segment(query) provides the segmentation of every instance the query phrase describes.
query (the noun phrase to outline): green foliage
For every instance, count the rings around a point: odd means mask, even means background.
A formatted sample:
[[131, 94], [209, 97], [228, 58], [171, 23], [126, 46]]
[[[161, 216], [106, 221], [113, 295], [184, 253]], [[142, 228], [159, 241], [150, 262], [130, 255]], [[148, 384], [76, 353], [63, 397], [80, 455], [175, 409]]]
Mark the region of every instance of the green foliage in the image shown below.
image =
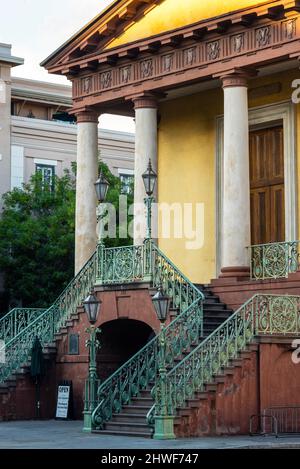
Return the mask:
[[[28, 184], [24, 185], [22, 189], [15, 189], [4, 196], [4, 208], [0, 224], [0, 271], [4, 272], [5, 284], [5, 289], [11, 299], [21, 300], [24, 307], [46, 307], [52, 304], [73, 277], [74, 273], [75, 220], [75, 185], [76, 165], [73, 166], [73, 174], [66, 170], [62, 178], [55, 177], [54, 187], [49, 187], [42, 182], [42, 177], [39, 173], [32, 176]], [[119, 178], [112, 175], [108, 167], [100, 161], [99, 166], [110, 184], [107, 200], [119, 210], [119, 197], [121, 190], [121, 183]], [[132, 240], [115, 238], [105, 240], [106, 246], [114, 246], [130, 244]], [[131, 203], [133, 196], [131, 195], [128, 202]]]
[[73, 275], [74, 263], [74, 240], [75, 184], [74, 179], [68, 171], [62, 178], [55, 177], [53, 189], [43, 183], [41, 174], [34, 175], [22, 189], [15, 189], [4, 196], [4, 209], [0, 223], [0, 270], [4, 273], [5, 287], [11, 298], [22, 300], [22, 304], [27, 307], [46, 307], [53, 302]]

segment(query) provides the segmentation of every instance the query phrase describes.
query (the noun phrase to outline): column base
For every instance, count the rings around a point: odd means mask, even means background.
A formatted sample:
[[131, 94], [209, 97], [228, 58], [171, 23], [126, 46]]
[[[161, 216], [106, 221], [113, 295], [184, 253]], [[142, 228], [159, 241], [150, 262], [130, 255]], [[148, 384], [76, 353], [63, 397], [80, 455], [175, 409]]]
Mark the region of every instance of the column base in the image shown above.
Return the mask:
[[221, 273], [218, 278], [233, 278], [245, 280], [245, 279], [250, 278], [250, 268], [246, 266], [235, 266], [231, 267], [226, 267], [221, 269]]
[[155, 431], [153, 437], [153, 439], [160, 440], [167, 440], [176, 439], [176, 437], [174, 433], [174, 417], [172, 416], [156, 416], [155, 419]]
[[91, 433], [93, 429], [92, 422], [92, 413], [89, 411], [84, 411], [83, 413], [84, 417], [83, 432], [87, 433]]

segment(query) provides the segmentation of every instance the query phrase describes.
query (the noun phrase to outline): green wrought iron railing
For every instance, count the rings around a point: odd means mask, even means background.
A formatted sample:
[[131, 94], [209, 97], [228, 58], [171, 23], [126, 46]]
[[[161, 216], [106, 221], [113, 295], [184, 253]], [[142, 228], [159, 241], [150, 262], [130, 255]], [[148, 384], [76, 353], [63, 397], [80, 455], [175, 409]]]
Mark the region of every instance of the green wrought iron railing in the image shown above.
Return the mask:
[[[24, 328], [18, 329], [13, 329], [13, 318], [11, 324], [9, 317], [14, 317], [14, 314], [10, 313], [6, 319], [12, 326], [6, 333], [8, 340], [4, 341], [5, 351], [5, 363], [0, 365], [0, 383], [5, 381], [25, 363], [28, 361], [33, 342], [38, 336], [43, 346], [44, 346], [54, 341], [55, 335], [71, 316], [82, 302], [94, 285], [96, 279], [98, 250], [96, 251], [78, 274], [70, 283], [51, 307], [39, 315]], [[13, 335], [15, 331], [18, 335]]]
[[[144, 271], [148, 275], [150, 267], [152, 283], [154, 287], [162, 286], [165, 293], [170, 296], [173, 308], [178, 310], [178, 315], [169, 325], [166, 330], [167, 356], [167, 364], [171, 369], [174, 365], [175, 359], [181, 356], [183, 352], [189, 351], [191, 347], [196, 345], [203, 334], [203, 295], [162, 252], [154, 243], [150, 243], [150, 248], [145, 246], [149, 255], [139, 255], [139, 259], [147, 259]], [[92, 421], [94, 428], [101, 429], [105, 423], [112, 419], [113, 413], [119, 413], [125, 404], [129, 404], [133, 398], [139, 395], [141, 391], [155, 385], [158, 375], [159, 336], [156, 336], [143, 348], [103, 383], [98, 390], [98, 405], [92, 414]]]
[[299, 249], [300, 241], [294, 241], [290, 242], [281, 242], [250, 246], [251, 266], [251, 280], [258, 280], [275, 279], [282, 278], [287, 278], [289, 274], [297, 271], [300, 265], [300, 253]]
[[32, 308], [15, 308], [0, 319], [0, 339], [7, 343], [17, 335], [28, 326], [43, 313], [47, 310], [46, 309]]
[[[205, 391], [205, 385], [211, 383], [214, 377], [221, 374], [223, 369], [230, 364], [231, 359], [238, 358], [240, 352], [245, 350], [246, 346], [251, 343], [255, 336], [266, 335], [285, 335], [298, 336], [300, 332], [300, 296], [259, 295], [254, 296], [240, 308], [175, 367], [167, 374], [167, 387], [168, 391], [167, 406], [168, 415], [174, 415], [177, 409], [186, 405], [187, 400], [193, 398], [197, 392]], [[155, 404], [148, 415], [148, 423], [153, 425], [155, 415], [161, 415], [162, 410]], [[159, 384], [153, 391], [155, 397], [159, 391]]]

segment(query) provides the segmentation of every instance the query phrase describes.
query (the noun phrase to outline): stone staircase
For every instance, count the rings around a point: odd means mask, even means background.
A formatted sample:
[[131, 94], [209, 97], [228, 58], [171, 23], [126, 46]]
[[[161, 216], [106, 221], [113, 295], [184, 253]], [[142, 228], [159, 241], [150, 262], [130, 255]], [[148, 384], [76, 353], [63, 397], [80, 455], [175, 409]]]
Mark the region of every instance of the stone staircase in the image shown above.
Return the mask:
[[[106, 423], [103, 430], [94, 430], [94, 433], [126, 436], [145, 437], [150, 438], [152, 435], [152, 429], [147, 423], [147, 415], [154, 403], [151, 393], [151, 387], [148, 387], [140, 393], [138, 397], [132, 398], [130, 405], [123, 406], [121, 413], [114, 413], [111, 421]], [[221, 303], [218, 297], [212, 293], [208, 286], [197, 284], [196, 287], [203, 293], [205, 300], [203, 303], [203, 314], [204, 318], [203, 329], [203, 339], [207, 337], [227, 319], [230, 317], [233, 311], [228, 309], [224, 303]], [[171, 322], [178, 314], [178, 309], [171, 307], [170, 312], [170, 316]], [[175, 359], [176, 364], [180, 362], [185, 356], [189, 354], [192, 349], [184, 350], [182, 356]], [[180, 413], [175, 420], [175, 425], [180, 423]], [[198, 403], [192, 400], [190, 404], [192, 406]], [[154, 295], [155, 289], [151, 289]], [[194, 344], [195, 348], [199, 342]]]

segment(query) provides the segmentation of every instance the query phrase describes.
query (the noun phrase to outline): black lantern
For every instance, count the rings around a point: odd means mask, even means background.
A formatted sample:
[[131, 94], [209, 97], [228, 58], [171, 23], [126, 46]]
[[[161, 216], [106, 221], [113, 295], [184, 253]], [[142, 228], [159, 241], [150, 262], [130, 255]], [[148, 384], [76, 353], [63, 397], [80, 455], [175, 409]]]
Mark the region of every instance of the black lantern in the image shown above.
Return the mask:
[[170, 297], [166, 295], [163, 294], [162, 289], [161, 287], [160, 287], [157, 294], [153, 296], [152, 301], [157, 315], [160, 322], [164, 323], [166, 320], [169, 312], [170, 302]]
[[146, 193], [149, 197], [153, 194], [157, 178], [157, 174], [153, 171], [151, 161], [149, 158], [149, 162], [148, 167], [146, 171], [142, 176]]
[[95, 184], [95, 188], [97, 196], [99, 202], [102, 203], [104, 202], [106, 198], [109, 185], [108, 181], [106, 180], [102, 172], [102, 170], [99, 177]]
[[100, 311], [101, 301], [99, 301], [93, 291], [91, 291], [91, 292], [88, 297], [87, 297], [83, 303], [84, 309], [86, 314], [87, 314], [90, 324], [95, 324], [97, 321], [98, 316]]

